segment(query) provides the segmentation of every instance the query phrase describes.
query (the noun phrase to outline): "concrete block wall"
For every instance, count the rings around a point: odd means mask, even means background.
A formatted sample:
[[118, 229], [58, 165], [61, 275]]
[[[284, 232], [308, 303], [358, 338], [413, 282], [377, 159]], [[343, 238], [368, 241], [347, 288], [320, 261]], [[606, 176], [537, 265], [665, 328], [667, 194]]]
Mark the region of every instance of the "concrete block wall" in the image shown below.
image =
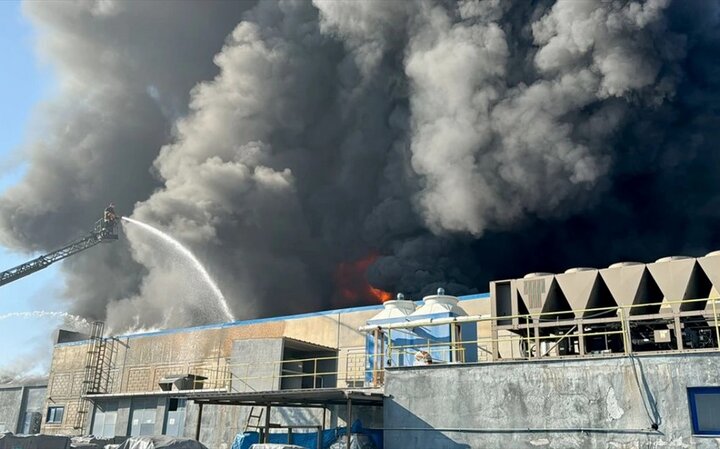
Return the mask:
[[42, 414], [44, 409], [47, 387], [43, 385], [33, 386], [12, 386], [0, 387], [0, 433], [5, 432], [22, 433], [26, 413], [34, 412]]
[[[385, 392], [388, 396], [384, 408], [385, 446], [395, 449], [526, 448], [664, 448], [718, 448], [720, 439], [692, 436], [686, 387], [720, 385], [720, 353], [696, 353], [593, 359], [499, 363], [457, 367], [438, 366], [395, 369], [387, 372]], [[660, 423], [657, 432], [651, 428], [652, 421]]]

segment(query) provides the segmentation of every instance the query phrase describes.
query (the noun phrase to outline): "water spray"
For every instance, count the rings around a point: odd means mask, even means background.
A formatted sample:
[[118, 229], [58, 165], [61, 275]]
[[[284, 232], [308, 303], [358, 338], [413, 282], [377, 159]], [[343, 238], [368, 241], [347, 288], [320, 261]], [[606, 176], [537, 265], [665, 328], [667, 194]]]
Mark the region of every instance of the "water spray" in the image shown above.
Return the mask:
[[39, 311], [32, 311], [30, 312], [13, 312], [0, 315], [0, 321], [15, 318], [25, 319], [46, 318], [57, 318], [66, 320], [69, 324], [78, 329], [82, 329], [91, 327], [91, 323], [82, 317], [65, 312]]
[[181, 254], [188, 260], [201, 276], [212, 292], [217, 302], [219, 310], [226, 321], [234, 321], [235, 319], [231, 311], [223, 294], [210, 275], [201, 263], [188, 248], [172, 237], [164, 232], [150, 225], [128, 217], [123, 216], [120, 220], [136, 225], [144, 230], [161, 239], [172, 246], [175, 250]]

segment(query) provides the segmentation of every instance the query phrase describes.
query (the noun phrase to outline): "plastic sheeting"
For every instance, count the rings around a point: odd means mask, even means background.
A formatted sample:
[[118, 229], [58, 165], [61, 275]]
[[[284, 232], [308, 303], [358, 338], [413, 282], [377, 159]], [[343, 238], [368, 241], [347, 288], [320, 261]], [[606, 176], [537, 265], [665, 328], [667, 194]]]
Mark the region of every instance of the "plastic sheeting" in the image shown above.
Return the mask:
[[141, 436], [139, 437], [129, 437], [124, 443], [120, 445], [118, 449], [209, 449], [205, 446], [197, 441], [191, 439], [170, 437], [166, 436]]
[[[362, 442], [365, 446], [357, 446], [362, 449], [370, 448], [375, 449], [383, 449], [383, 435], [382, 430], [364, 429], [360, 420], [356, 420], [351, 427], [352, 434], [361, 434], [363, 437], [362, 441], [358, 439], [358, 444]], [[332, 444], [342, 440], [343, 448], [345, 447], [345, 443], [346, 427], [329, 429], [322, 432], [322, 449], [336, 448]], [[292, 444], [307, 449], [317, 449], [317, 432], [297, 433], [292, 433]], [[237, 435], [232, 445], [231, 449], [250, 449], [253, 444], [259, 443], [259, 434], [256, 432], [248, 432], [246, 433]], [[269, 443], [282, 444], [288, 444], [288, 433], [270, 433], [269, 438]], [[351, 442], [351, 449], [357, 448]], [[368, 438], [371, 445], [367, 447]]]
[[107, 445], [113, 444], [123, 440], [121, 439], [117, 441], [115, 438], [97, 438], [93, 436], [84, 436], [82, 437], [72, 437], [70, 447], [73, 449], [105, 449]]
[[[307, 449], [316, 449], [317, 445], [317, 432], [295, 433], [292, 434], [292, 444]], [[237, 435], [232, 445], [231, 449], [249, 449], [254, 445], [259, 444], [259, 434], [256, 432], [248, 432], [243, 434]], [[339, 436], [345, 433], [344, 429], [331, 429], [323, 431], [322, 437], [322, 445], [323, 449], [327, 449]], [[270, 433], [269, 438], [269, 443], [288, 445], [288, 433]]]
[[[351, 434], [350, 440], [350, 449], [377, 449], [377, 448], [372, 439], [368, 435], [358, 434]], [[347, 442], [345, 438], [341, 438], [331, 445], [329, 449], [347, 449]]]
[[267, 443], [269, 444], [254, 444], [249, 448], [252, 449], [305, 449], [304, 447], [300, 446], [284, 444], [271, 444]]
[[70, 449], [70, 438], [61, 436], [47, 435], [40, 434], [36, 435], [15, 435], [11, 433], [0, 434], [0, 449]]

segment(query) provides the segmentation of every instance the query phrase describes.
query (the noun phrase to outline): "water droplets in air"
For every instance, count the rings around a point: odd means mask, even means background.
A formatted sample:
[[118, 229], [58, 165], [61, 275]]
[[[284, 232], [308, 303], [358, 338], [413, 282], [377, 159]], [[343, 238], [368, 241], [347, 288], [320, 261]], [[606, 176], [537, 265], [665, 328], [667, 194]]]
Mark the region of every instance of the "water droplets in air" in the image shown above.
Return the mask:
[[8, 319], [40, 319], [44, 318], [63, 319], [66, 326], [70, 327], [74, 330], [81, 331], [87, 331], [92, 324], [82, 317], [65, 312], [39, 311], [32, 311], [30, 312], [13, 312], [0, 315], [0, 321]]
[[[189, 265], [194, 273], [200, 278], [202, 285], [198, 289], [196, 284], [190, 279], [184, 279], [182, 275], [178, 273], [177, 280], [178, 283], [186, 282], [189, 290], [200, 299], [209, 292], [213, 302], [214, 302], [213, 313], [204, 313], [207, 315], [213, 315], [225, 321], [233, 321], [234, 318], [222, 293], [210, 275], [204, 267], [191, 251], [172, 237], [160, 230], [154, 227], [140, 221], [126, 217], [122, 217], [123, 221], [137, 226], [147, 232], [160, 239], [166, 245], [162, 245], [170, 248], [174, 254], [167, 254], [167, 258], [175, 258], [180, 264]], [[206, 307], [206, 304], [198, 302], [194, 303], [199, 306]]]

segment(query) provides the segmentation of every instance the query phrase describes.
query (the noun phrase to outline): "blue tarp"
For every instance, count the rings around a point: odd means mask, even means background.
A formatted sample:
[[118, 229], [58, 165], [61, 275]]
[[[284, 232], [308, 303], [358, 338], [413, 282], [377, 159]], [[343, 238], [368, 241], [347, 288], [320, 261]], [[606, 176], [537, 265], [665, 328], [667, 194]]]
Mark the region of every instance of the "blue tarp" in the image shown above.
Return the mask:
[[[313, 432], [299, 433], [293, 432], [292, 437], [292, 444], [304, 447], [308, 449], [316, 449], [317, 445], [317, 432]], [[251, 445], [259, 442], [259, 434], [256, 432], [248, 432], [243, 434], [238, 434], [233, 442], [232, 449], [249, 449]], [[345, 428], [340, 429], [331, 429], [323, 431], [322, 440], [322, 448], [326, 449], [341, 436], [345, 434]], [[268, 442], [277, 444], [288, 443], [288, 433], [270, 433]]]
[[[309, 449], [316, 449], [317, 445], [317, 432], [313, 432], [299, 433], [293, 432], [291, 443]], [[366, 434], [372, 439], [378, 449], [383, 449], [383, 434], [381, 430], [376, 430], [364, 429], [360, 421], [356, 420], [352, 425], [351, 432], [354, 433]], [[259, 442], [259, 434], [256, 432], [245, 432], [247, 433], [237, 435], [230, 449], [249, 449], [251, 445]], [[339, 437], [346, 435], [346, 428], [334, 428], [323, 431], [322, 436], [322, 449], [328, 449]], [[278, 444], [288, 443], [288, 433], [270, 433], [268, 442]]]

